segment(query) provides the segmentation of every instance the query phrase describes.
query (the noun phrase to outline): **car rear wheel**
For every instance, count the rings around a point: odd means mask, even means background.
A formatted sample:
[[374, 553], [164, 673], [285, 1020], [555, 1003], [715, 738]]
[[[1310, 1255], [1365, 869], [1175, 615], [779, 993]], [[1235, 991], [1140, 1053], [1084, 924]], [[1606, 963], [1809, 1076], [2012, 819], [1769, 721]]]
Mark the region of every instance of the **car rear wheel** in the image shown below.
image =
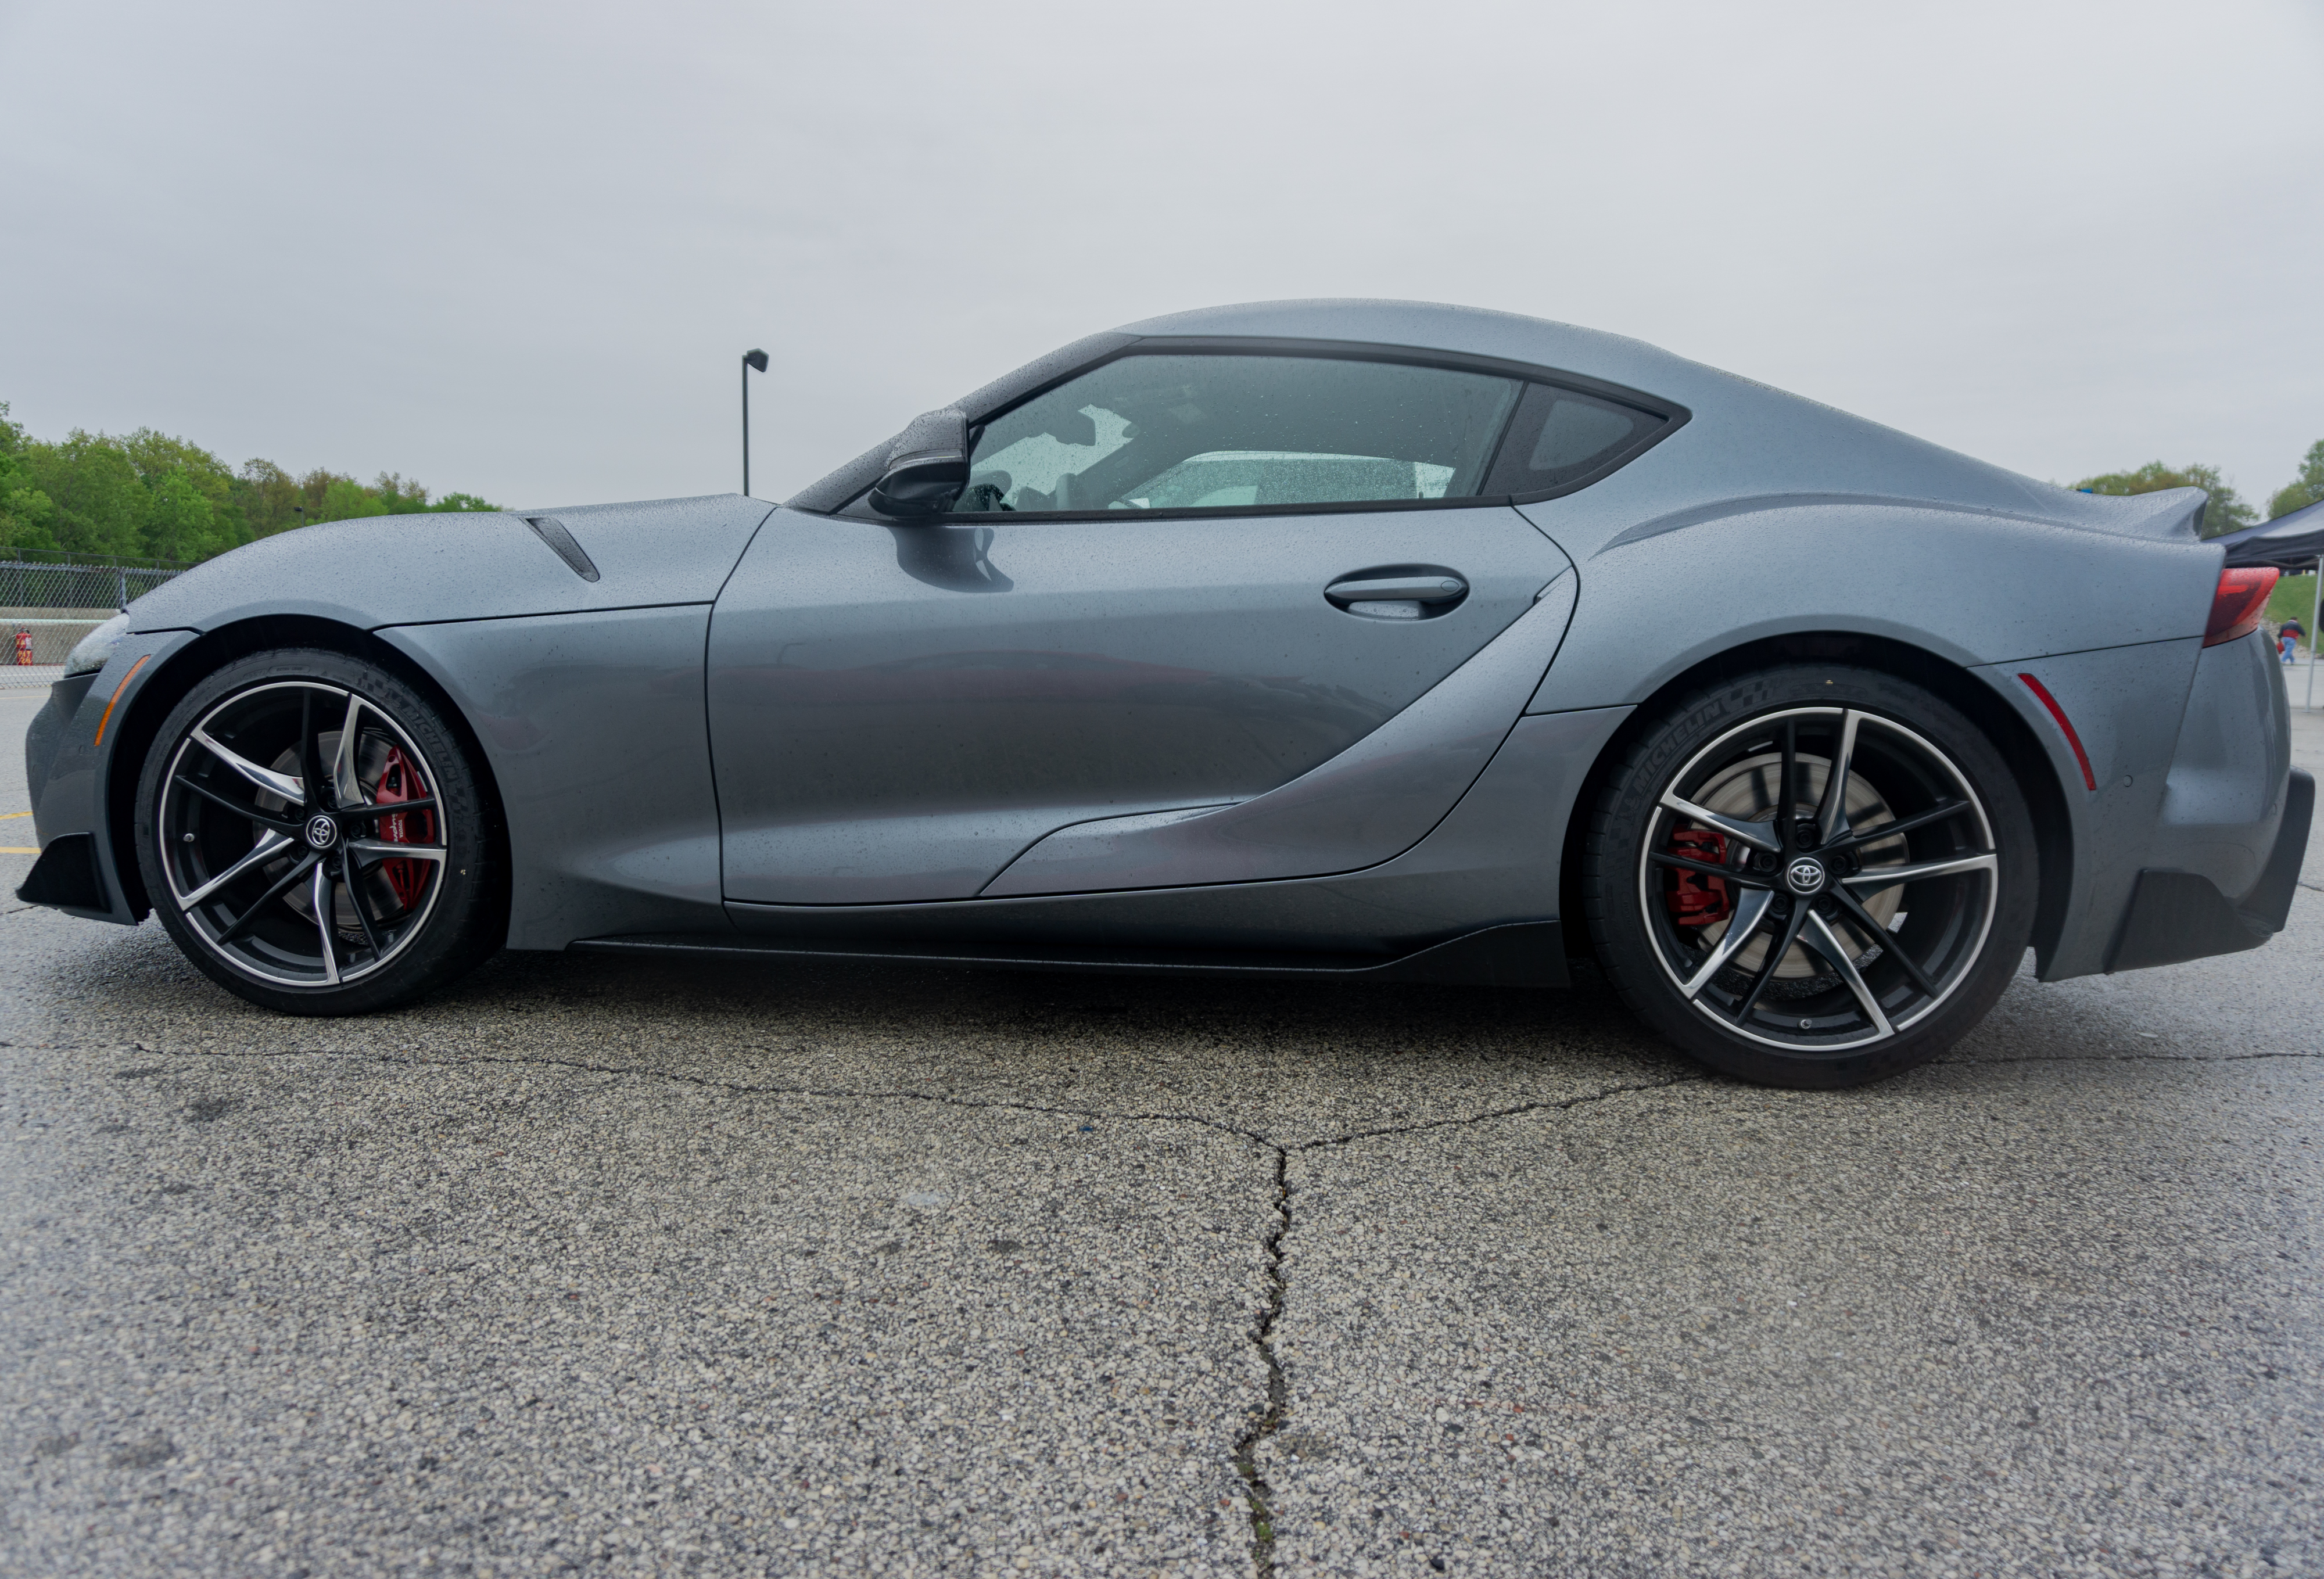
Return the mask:
[[166, 719], [141, 776], [135, 825], [141, 872], [158, 916], [180, 946], [203, 972], [248, 1001], [294, 1014], [338, 1015], [384, 1010], [447, 983], [493, 951], [498, 940], [497, 845], [482, 788], [460, 743], [433, 706], [394, 675], [363, 660], [317, 649], [264, 652], [231, 664], [196, 686]]
[[1584, 879], [1591, 935], [1611, 982], [1641, 1018], [1701, 1061], [1745, 1079], [1780, 1085], [1830, 1089], [1878, 1079], [1934, 1058], [1983, 1018], [2014, 974], [2030, 937], [2039, 884], [2032, 823], [2013, 777], [1989, 742], [1961, 713], [1923, 688], [1875, 670], [1803, 665], [1769, 669], [1684, 700], [1649, 725], [1604, 786], [1587, 842]]

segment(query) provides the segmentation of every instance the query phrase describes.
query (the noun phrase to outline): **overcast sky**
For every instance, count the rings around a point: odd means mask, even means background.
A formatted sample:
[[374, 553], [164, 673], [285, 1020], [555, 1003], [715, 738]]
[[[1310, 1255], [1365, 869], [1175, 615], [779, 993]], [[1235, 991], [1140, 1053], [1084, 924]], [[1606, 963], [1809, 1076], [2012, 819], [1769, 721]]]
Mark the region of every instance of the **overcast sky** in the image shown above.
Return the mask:
[[652, 5], [0, 2], [0, 395], [36, 436], [156, 426], [218, 451], [542, 504], [720, 491], [737, 486], [736, 356], [763, 345], [775, 366], [754, 390], [757, 494], [778, 498], [969, 387], [1074, 337], [1154, 313], [1225, 301], [1314, 295], [1393, 296], [1499, 308], [1624, 333], [2060, 482], [2151, 459], [2209, 461], [2263, 503], [2324, 431], [2324, 6], [2315, 0], [1869, 5], [1331, 3]]

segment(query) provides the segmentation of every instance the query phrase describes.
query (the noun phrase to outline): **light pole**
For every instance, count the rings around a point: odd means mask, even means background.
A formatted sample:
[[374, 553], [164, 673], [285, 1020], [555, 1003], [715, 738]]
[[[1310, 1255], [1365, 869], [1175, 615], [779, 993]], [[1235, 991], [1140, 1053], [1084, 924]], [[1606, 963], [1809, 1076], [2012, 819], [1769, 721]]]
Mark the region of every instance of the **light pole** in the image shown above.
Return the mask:
[[742, 493], [747, 497], [750, 494], [750, 460], [751, 433], [748, 402], [749, 373], [754, 369], [763, 374], [769, 366], [768, 355], [761, 349], [754, 348], [743, 354], [742, 359]]

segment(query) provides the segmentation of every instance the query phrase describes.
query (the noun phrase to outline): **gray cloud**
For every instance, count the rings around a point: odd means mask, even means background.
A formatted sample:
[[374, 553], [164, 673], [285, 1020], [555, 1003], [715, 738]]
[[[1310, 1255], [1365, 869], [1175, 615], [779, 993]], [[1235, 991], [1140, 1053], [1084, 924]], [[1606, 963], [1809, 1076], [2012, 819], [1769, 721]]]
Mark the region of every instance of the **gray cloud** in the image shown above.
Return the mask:
[[2263, 498], [2323, 431], [2321, 22], [2295, 5], [1654, 5], [1242, 4], [814, 6], [407, 4], [364, 10], [223, 1], [211, 6], [19, 5], [0, 13], [0, 164], [11, 199], [0, 269], [0, 394], [37, 433], [154, 424], [227, 455], [406, 475], [520, 503], [659, 495], [734, 487], [735, 356], [762, 344], [776, 364], [757, 398], [759, 493], [779, 497], [934, 405], [1063, 340], [1141, 315], [1219, 301], [1296, 295], [1399, 295], [1508, 309], [1630, 334], [2044, 477], [2154, 459], [2209, 459]]

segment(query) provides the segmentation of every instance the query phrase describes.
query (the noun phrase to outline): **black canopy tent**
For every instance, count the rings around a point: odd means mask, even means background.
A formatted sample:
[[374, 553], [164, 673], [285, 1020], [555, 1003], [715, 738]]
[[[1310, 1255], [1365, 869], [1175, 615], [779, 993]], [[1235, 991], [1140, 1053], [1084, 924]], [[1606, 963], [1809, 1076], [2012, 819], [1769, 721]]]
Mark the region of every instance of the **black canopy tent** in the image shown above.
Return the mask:
[[2319, 502], [2273, 520], [2215, 540], [2227, 549], [2226, 568], [2273, 567], [2290, 573], [2304, 573], [2314, 568], [2324, 555], [2324, 502]]

